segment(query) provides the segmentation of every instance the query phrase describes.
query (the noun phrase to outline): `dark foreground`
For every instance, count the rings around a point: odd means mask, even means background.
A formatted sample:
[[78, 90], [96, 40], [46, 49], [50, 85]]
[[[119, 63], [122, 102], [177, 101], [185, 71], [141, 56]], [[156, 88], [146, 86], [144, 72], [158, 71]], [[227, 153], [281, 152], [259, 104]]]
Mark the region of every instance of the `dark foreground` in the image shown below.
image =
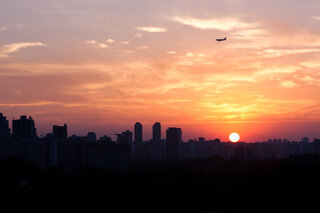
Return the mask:
[[163, 162], [152, 165], [141, 162], [126, 172], [109, 171], [105, 170], [95, 171], [87, 171], [71, 174], [63, 173], [56, 168], [48, 170], [41, 170], [32, 164], [20, 160], [12, 159], [0, 160], [0, 201], [3, 206], [8, 204], [12, 210], [17, 206], [27, 209], [58, 210], [77, 211], [81, 210], [93, 212], [99, 211], [110, 212], [228, 212], [319, 212], [320, 188], [320, 157], [315, 155], [308, 155], [304, 156], [296, 156], [289, 159], [279, 160], [244, 161], [226, 160], [216, 157], [204, 160], [187, 160], [172, 162]]

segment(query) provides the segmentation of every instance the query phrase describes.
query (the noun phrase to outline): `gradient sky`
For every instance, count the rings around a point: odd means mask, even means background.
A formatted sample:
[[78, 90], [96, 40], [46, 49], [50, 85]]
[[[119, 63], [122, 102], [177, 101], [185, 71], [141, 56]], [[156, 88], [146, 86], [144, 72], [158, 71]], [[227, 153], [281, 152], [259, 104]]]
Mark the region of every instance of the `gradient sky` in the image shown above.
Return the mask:
[[[320, 0], [284, 0], [280, 1], [262, 0], [161, 0], [0, 0], [0, 109], [10, 120], [23, 114], [32, 115], [35, 120], [39, 135], [50, 132], [53, 124], [61, 125], [67, 122], [70, 134], [86, 135], [88, 131], [96, 131], [99, 137], [104, 134], [111, 136], [128, 128], [132, 130], [135, 122], [140, 121], [144, 126], [144, 139], [151, 138], [151, 125], [158, 120], [163, 124], [163, 130], [170, 126], [182, 127], [184, 140], [202, 136], [227, 140], [229, 132], [238, 131], [244, 141], [266, 140], [275, 137], [299, 140], [302, 136], [308, 136], [312, 139], [320, 135]], [[215, 38], [222, 38], [228, 35], [228, 41], [219, 43], [215, 42]]]

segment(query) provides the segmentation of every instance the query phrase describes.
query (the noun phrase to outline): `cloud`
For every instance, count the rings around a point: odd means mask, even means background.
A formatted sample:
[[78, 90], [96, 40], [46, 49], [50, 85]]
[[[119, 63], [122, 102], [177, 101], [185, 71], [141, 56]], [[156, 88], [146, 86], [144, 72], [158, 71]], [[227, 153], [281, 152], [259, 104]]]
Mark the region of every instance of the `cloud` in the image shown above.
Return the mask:
[[121, 41], [120, 43], [124, 45], [127, 45], [131, 43], [128, 41]]
[[106, 40], [107, 43], [111, 43], [110, 44], [115, 42], [116, 41], [110, 38]]
[[266, 49], [266, 50], [258, 52], [257, 54], [260, 55], [264, 55], [266, 57], [270, 58], [275, 57], [279, 57], [284, 56], [297, 54], [310, 53], [320, 52], [320, 49]]
[[103, 49], [108, 47], [106, 44], [100, 43], [95, 47], [100, 48], [102, 48]]
[[289, 80], [285, 80], [285, 81], [280, 82], [280, 87], [287, 88], [287, 89], [296, 87], [300, 86], [293, 81]]
[[256, 75], [263, 75], [278, 74], [276, 75], [283, 74], [288, 74], [295, 73], [299, 67], [293, 66], [289, 66], [287, 67], [272, 67], [260, 70], [256, 72]]
[[98, 43], [98, 41], [94, 40], [88, 40], [86, 41], [85, 42], [85, 43], [91, 45], [96, 48], [100, 48], [103, 49], [108, 48], [108, 45], [103, 43]]
[[139, 46], [141, 47], [137, 47], [136, 49], [140, 50], [149, 49], [149, 47], [147, 46]]
[[88, 44], [92, 45], [97, 43], [97, 41], [93, 40], [88, 40], [84, 42], [87, 44]]
[[320, 21], [320, 16], [312, 16], [313, 19]]
[[152, 33], [167, 32], [167, 29], [165, 28], [157, 27], [149, 26], [147, 27], [138, 27], [135, 29], [142, 31]]
[[308, 61], [300, 63], [300, 65], [313, 69], [318, 68], [320, 67], [320, 62], [316, 61]]
[[6, 31], [7, 29], [7, 27], [0, 27], [0, 31]]
[[314, 85], [319, 84], [320, 81], [315, 78], [311, 76], [307, 76], [309, 75], [305, 76], [299, 79], [302, 81], [310, 85]]
[[174, 51], [167, 51], [166, 54], [173, 55], [177, 53]]
[[238, 29], [243, 29], [259, 27], [257, 23], [247, 23], [234, 18], [230, 18], [212, 19], [200, 19], [192, 17], [173, 17], [172, 20], [179, 23], [199, 29], [204, 30], [215, 30], [228, 31]]
[[301, 79], [301, 80], [306, 82], [315, 81], [315, 78], [310, 76], [306, 76]]
[[0, 103], [0, 106], [16, 107], [19, 106], [23, 107], [32, 106], [40, 106], [57, 105], [68, 106], [73, 105], [73, 106], [77, 104], [68, 104], [60, 102], [46, 101], [36, 101], [36, 102], [20, 103]]
[[124, 50], [123, 52], [127, 54], [131, 54], [135, 52], [132, 50]]
[[22, 42], [20, 43], [16, 43], [5, 45], [3, 47], [0, 51], [0, 58], [6, 58], [11, 56], [8, 54], [16, 52], [24, 48], [32, 47], [36, 47], [45, 46], [47, 45], [41, 42]]
[[262, 29], [248, 29], [244, 30], [241, 30], [231, 33], [232, 37], [239, 39], [254, 39], [264, 36], [262, 35], [266, 35], [268, 32], [266, 30]]
[[192, 61], [186, 60], [182, 60], [177, 62], [176, 61], [175, 65], [182, 66], [190, 66], [194, 65], [194, 62]]
[[143, 35], [139, 32], [138, 32], [133, 36], [136, 38], [141, 38]]

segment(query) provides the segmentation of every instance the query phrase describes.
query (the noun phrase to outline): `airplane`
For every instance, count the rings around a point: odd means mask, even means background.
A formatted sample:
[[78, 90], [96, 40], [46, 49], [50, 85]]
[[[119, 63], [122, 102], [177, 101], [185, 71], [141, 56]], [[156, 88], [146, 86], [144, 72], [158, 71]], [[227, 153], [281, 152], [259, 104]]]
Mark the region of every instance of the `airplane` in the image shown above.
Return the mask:
[[216, 41], [220, 42], [228, 40], [227, 39], [227, 37], [226, 37], [222, 39], [216, 39]]

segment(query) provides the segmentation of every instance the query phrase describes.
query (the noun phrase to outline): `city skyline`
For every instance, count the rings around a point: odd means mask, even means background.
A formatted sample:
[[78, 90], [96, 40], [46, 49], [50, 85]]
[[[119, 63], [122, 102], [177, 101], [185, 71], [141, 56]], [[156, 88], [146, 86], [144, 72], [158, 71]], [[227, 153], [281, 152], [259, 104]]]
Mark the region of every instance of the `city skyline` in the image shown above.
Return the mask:
[[37, 137], [36, 121], [30, 116], [23, 115], [18, 119], [13, 120], [12, 131], [11, 133], [6, 117], [0, 112], [0, 158], [20, 158], [34, 163], [42, 168], [57, 167], [66, 171], [80, 171], [83, 169], [105, 169], [126, 170], [137, 163], [143, 166], [144, 162], [148, 164], [156, 162], [166, 161], [171, 162], [196, 159], [207, 159], [216, 157], [228, 160], [237, 160], [251, 162], [262, 160], [279, 159], [291, 158], [297, 156], [309, 155], [310, 157], [319, 155], [320, 151], [320, 139], [311, 139], [307, 137], [303, 137], [298, 141], [292, 141], [285, 139], [270, 139], [267, 141], [258, 141], [254, 143], [247, 143], [239, 139], [239, 135], [235, 133], [230, 134], [230, 141], [222, 141], [218, 138], [213, 139], [201, 137], [188, 140], [183, 140], [184, 130], [178, 127], [170, 127], [165, 129], [165, 138], [159, 138], [161, 131], [161, 124], [157, 121], [152, 127], [155, 138], [148, 140], [143, 140], [143, 125], [139, 122], [134, 123], [134, 132], [127, 129], [116, 134], [116, 141], [107, 135], [98, 138], [95, 132], [88, 132], [87, 136], [68, 135], [68, 125], [58, 126], [53, 124], [52, 131], [42, 137]]
[[[35, 120], [29, 115], [21, 115], [19, 119], [8, 120], [7, 116], [0, 112], [0, 138], [9, 139], [11, 134], [13, 140], [19, 140], [22, 138], [36, 139], [37, 137], [42, 138], [48, 137], [51, 133], [56, 138], [64, 139], [78, 137], [83, 137], [90, 141], [96, 141], [109, 136], [111, 140], [119, 143], [123, 140], [125, 141], [130, 140], [135, 149], [140, 150], [142, 143], [152, 141], [157, 144], [168, 137], [167, 131], [178, 129], [180, 132], [179, 141], [186, 142], [190, 140], [197, 141], [207, 140], [208, 141], [218, 140], [224, 142], [235, 142], [233, 143], [241, 142], [252, 143], [272, 141], [277, 141], [281, 140], [291, 142], [289, 141], [300, 142], [306, 140], [306, 138], [311, 141], [315, 140], [319, 140], [319, 137], [311, 138], [307, 135], [294, 139], [290, 139], [290, 137], [282, 137], [266, 138], [260, 141], [246, 141], [242, 139], [242, 136], [234, 141], [230, 139], [230, 135], [236, 134], [238, 138], [238, 132], [229, 132], [228, 135], [221, 138], [212, 136], [207, 138], [201, 135], [192, 138], [182, 137], [184, 134], [188, 136], [188, 132], [183, 132], [181, 128], [171, 126], [163, 127], [160, 122], [156, 122], [145, 132], [143, 123], [137, 122], [130, 127], [122, 130], [116, 133], [107, 134], [106, 132], [97, 135], [95, 131], [91, 131], [78, 135], [73, 132], [70, 133], [66, 123], [60, 126], [56, 124], [52, 125], [51, 130], [43, 134], [37, 135], [37, 126]], [[128, 133], [131, 139], [127, 139]], [[126, 139], [121, 139], [121, 137], [125, 137]], [[91, 135], [91, 139], [89, 139], [89, 135]], [[162, 128], [166, 131], [161, 131]], [[95, 138], [92, 140], [92, 136]]]
[[[299, 141], [302, 137], [319, 138], [320, 118], [319, 86], [320, 20], [319, 1], [311, 0], [307, 3], [297, 0], [272, 1], [228, 0], [224, 1], [210, 0], [197, 1], [193, 0], [181, 1], [101, 0], [37, 1], [2, 0], [0, 4], [0, 109], [10, 121], [21, 115], [31, 115], [36, 121], [37, 135], [44, 135], [50, 131], [53, 125], [67, 124], [71, 134], [84, 135], [93, 131], [99, 136], [106, 134], [113, 136], [127, 129], [133, 130], [133, 123], [140, 122], [144, 128], [144, 138], [152, 138], [152, 125], [159, 121], [164, 128], [175, 126], [183, 129], [185, 139], [202, 137], [227, 139], [230, 132], [239, 132], [242, 140], [250, 142], [266, 140], [270, 138], [285, 138]], [[225, 42], [216, 42], [217, 38], [226, 37]]]

